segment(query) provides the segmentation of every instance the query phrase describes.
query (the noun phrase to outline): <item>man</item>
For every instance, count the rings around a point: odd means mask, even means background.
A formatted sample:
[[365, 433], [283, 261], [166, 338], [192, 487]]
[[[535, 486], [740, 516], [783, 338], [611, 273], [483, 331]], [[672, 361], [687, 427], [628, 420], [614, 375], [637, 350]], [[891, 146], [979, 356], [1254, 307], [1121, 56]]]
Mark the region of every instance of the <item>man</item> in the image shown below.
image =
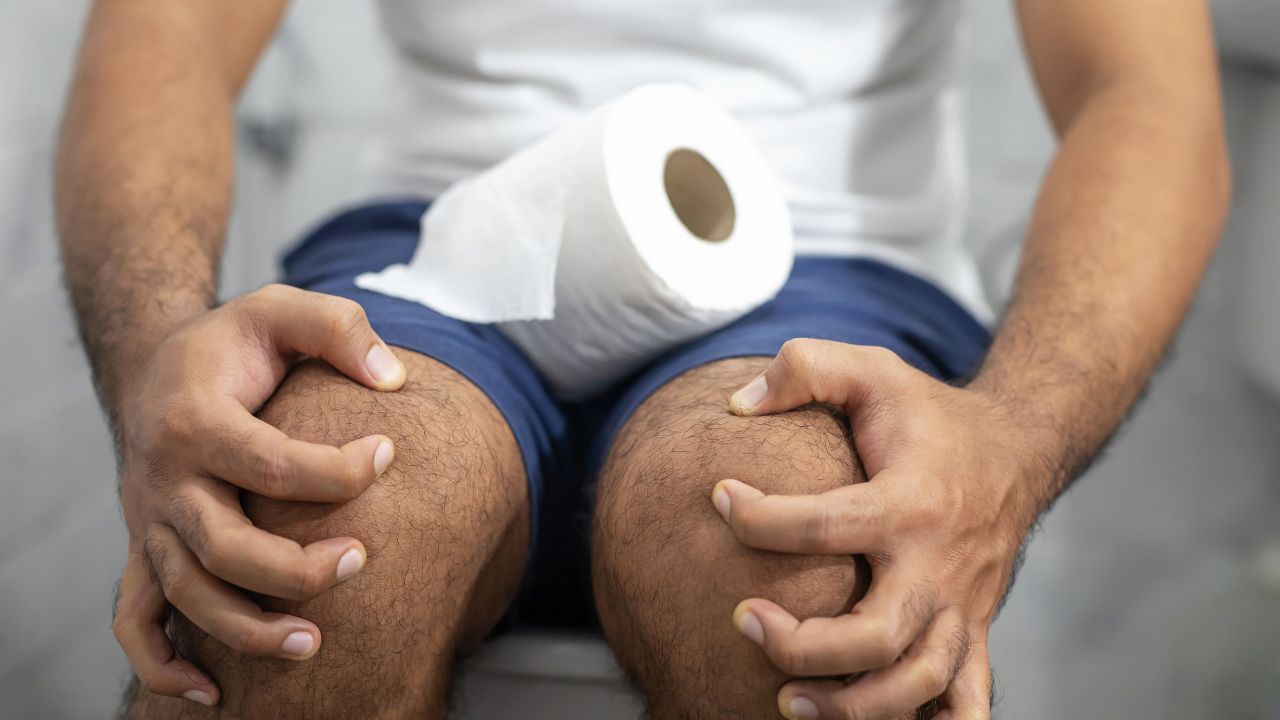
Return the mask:
[[[1035, 207], [1012, 302], [988, 349], [972, 262], [958, 244], [961, 172], [955, 73], [957, 3], [946, 0], [673, 3], [384, 1], [387, 26], [399, 52], [401, 86], [369, 191], [422, 201], [373, 204], [328, 222], [286, 259], [286, 282], [216, 305], [213, 279], [231, 206], [233, 101], [284, 10], [285, 2], [98, 0], [89, 20], [62, 131], [56, 194], [67, 277], [104, 404], [117, 434], [129, 548], [114, 628], [143, 686], [126, 705], [129, 717], [443, 717], [455, 654], [480, 643], [498, 622], [588, 622], [591, 595], [605, 636], [658, 717], [890, 718], [927, 704], [947, 717], [989, 717], [988, 631], [1030, 526], [1096, 453], [1138, 395], [1186, 311], [1227, 211], [1228, 177], [1207, 11], [1200, 0], [1019, 0], [1020, 25], [1047, 111], [1062, 140]], [[497, 332], [354, 288], [353, 276], [409, 257], [424, 200], [641, 81], [684, 79], [726, 104], [756, 138], [788, 189], [802, 256], [779, 298], [738, 322], [674, 352], [599, 398], [575, 407], [554, 403], [524, 359]]]

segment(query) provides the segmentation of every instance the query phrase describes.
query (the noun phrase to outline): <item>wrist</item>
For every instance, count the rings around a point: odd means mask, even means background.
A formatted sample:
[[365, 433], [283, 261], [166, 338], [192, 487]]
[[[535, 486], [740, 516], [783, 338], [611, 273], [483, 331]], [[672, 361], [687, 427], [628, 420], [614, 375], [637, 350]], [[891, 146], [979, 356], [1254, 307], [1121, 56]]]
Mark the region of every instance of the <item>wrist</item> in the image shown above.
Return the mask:
[[86, 342], [93, 368], [94, 381], [109, 423], [119, 445], [124, 430], [131, 423], [130, 402], [141, 394], [156, 355], [167, 338], [209, 310], [209, 305], [202, 301], [173, 303], [156, 301], [164, 312], [151, 313], [137, 312], [118, 324], [112, 338], [106, 342]]
[[988, 446], [1001, 449], [995, 471], [1008, 482], [1013, 513], [1025, 519], [1028, 529], [1063, 490], [1067, 484], [1063, 468], [1068, 466], [1069, 445], [1062, 427], [1047, 406], [1010, 392], [1007, 387], [990, 387], [977, 379], [966, 388], [985, 410], [984, 434], [990, 439]]

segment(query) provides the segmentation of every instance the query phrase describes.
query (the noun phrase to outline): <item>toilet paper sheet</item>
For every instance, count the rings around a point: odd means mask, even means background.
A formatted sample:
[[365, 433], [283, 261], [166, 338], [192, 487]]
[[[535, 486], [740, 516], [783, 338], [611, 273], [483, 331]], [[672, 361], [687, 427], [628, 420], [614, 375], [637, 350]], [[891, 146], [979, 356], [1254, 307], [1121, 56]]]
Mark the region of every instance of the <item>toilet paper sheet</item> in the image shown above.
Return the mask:
[[661, 84], [640, 87], [478, 175], [454, 185], [433, 202], [423, 219], [421, 243], [410, 262], [356, 278], [360, 287], [415, 301], [467, 322], [496, 323], [540, 371], [558, 397], [573, 401], [592, 395], [671, 348], [733, 321], [775, 295], [789, 274], [793, 257], [790, 218], [780, 189], [752, 141], [728, 113], [701, 94], [683, 85]]

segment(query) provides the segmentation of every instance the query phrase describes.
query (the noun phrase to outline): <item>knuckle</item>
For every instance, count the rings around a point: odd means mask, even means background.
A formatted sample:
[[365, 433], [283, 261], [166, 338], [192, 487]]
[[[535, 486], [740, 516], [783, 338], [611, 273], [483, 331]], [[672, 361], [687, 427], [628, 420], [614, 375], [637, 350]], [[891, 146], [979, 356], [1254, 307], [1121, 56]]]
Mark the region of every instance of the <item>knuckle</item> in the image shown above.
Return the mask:
[[866, 710], [857, 697], [850, 696], [842, 698], [836, 702], [834, 707], [835, 713], [834, 717], [838, 720], [867, 720], [876, 716]]
[[190, 600], [194, 597], [194, 585], [195, 579], [191, 573], [186, 573], [167, 571], [161, 575], [161, 585], [166, 598], [174, 607], [182, 608], [191, 606]]
[[804, 338], [790, 340], [783, 344], [778, 356], [788, 370], [795, 374], [804, 374], [811, 368], [815, 347], [818, 341]]
[[147, 569], [153, 582], [163, 585], [163, 574], [168, 571], [167, 550], [162, 538], [155, 530], [151, 528], [144, 539], [143, 550], [147, 563]]
[[937, 585], [926, 576], [910, 587], [900, 610], [899, 621], [902, 626], [924, 628], [929, 624], [930, 619], [934, 616], [939, 596]]
[[135, 675], [138, 679], [141, 689], [147, 693], [156, 694], [157, 690], [156, 684], [157, 678], [155, 674], [148, 668], [134, 668]]
[[249, 294], [249, 297], [268, 302], [280, 302], [284, 297], [295, 289], [281, 283], [270, 283]]
[[188, 547], [199, 554], [204, 548], [208, 541], [207, 534], [204, 527], [205, 515], [200, 505], [194, 498], [183, 492], [178, 492], [169, 497], [168, 501], [165, 516], [173, 527], [182, 535]]
[[811, 657], [804, 645], [787, 636], [779, 642], [775, 651], [773, 659], [776, 666], [785, 673], [792, 675], [802, 675], [807, 674]]
[[276, 282], [235, 299], [225, 305], [227, 312], [226, 320], [241, 336], [260, 340], [268, 335], [268, 319], [288, 298], [291, 293], [300, 292], [296, 289]]
[[160, 587], [166, 599], [173, 605], [180, 608], [186, 606], [189, 600], [193, 597], [195, 578], [191, 572], [182, 572], [169, 561], [168, 551], [163, 541], [153, 534], [148, 537], [144, 547], [154, 580]]
[[112, 633], [119, 645], [124, 646], [128, 638], [128, 630], [123, 613], [117, 613], [111, 623], [111, 627]]
[[259, 653], [264, 645], [263, 634], [255, 623], [245, 623], [242, 627], [228, 634], [224, 641], [234, 650], [245, 653]]
[[933, 656], [923, 661], [917, 671], [917, 678], [922, 696], [931, 699], [943, 694], [950, 679], [941, 659]]
[[875, 346], [863, 346], [864, 355], [868, 360], [877, 364], [886, 365], [892, 365], [901, 361], [900, 356], [893, 350], [883, 346], [873, 345]]
[[293, 599], [309, 599], [318, 595], [323, 589], [323, 582], [321, 574], [315, 566], [310, 564], [299, 565], [293, 579]]
[[233, 560], [230, 544], [210, 537], [197, 553], [206, 569], [213, 575], [226, 579], [228, 575], [233, 569], [235, 564]]
[[809, 516], [802, 526], [801, 535], [802, 542], [805, 547], [819, 553], [823, 553], [831, 548], [838, 534], [841, 523], [836, 512], [828, 508], [823, 508], [822, 510]]
[[293, 489], [292, 477], [287, 460], [282, 449], [273, 444], [258, 448], [254, 455], [254, 472], [261, 483], [263, 494], [275, 498], [283, 498], [289, 495]]
[[332, 305], [330, 324], [331, 337], [336, 340], [345, 340], [354, 338], [361, 334], [367, 325], [365, 311], [358, 303], [344, 298], [335, 298], [331, 301]]
[[346, 500], [357, 498], [364, 490], [373, 478], [373, 471], [372, 464], [358, 463], [354, 461], [349, 461], [339, 464], [339, 481]]
[[886, 666], [896, 661], [901, 654], [902, 648], [893, 628], [883, 621], [878, 621], [870, 627], [867, 633], [866, 645], [869, 658], [876, 666]]
[[731, 515], [731, 521], [730, 525], [736, 537], [744, 543], [749, 543], [761, 536], [763, 528], [761, 521], [762, 517], [755, 502], [744, 504], [741, 508], [737, 508]]

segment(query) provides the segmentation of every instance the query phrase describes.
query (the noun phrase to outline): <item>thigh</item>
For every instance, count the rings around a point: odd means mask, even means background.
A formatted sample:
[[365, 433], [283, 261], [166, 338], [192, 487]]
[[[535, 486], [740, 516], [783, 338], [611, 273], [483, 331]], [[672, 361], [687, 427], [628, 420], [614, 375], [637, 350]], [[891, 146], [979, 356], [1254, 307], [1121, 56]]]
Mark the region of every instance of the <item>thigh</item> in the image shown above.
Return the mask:
[[[452, 658], [461, 647], [479, 642], [508, 605], [520, 579], [529, 542], [529, 507], [520, 450], [506, 422], [486, 395], [456, 372], [420, 354], [395, 349], [408, 368], [408, 384], [398, 393], [378, 393], [362, 388], [321, 363], [307, 363], [294, 370], [259, 415], [298, 439], [337, 444], [371, 433], [383, 433], [395, 441], [396, 459], [374, 485], [352, 502], [331, 504], [282, 502], [246, 494], [242, 504], [255, 525], [301, 543], [348, 534], [364, 542], [368, 560], [362, 572], [311, 601], [297, 602], [255, 596], [264, 609], [291, 613], [314, 621], [323, 633], [320, 651], [308, 662], [250, 658], [229, 651], [178, 616], [170, 624], [177, 649], [208, 670], [224, 692], [220, 717], [443, 717]], [[184, 701], [143, 696], [135, 703], [133, 715], [146, 717], [207, 716], [208, 712]]]
[[631, 422], [642, 403], [684, 372], [736, 358], [773, 357], [789, 339], [810, 338], [889, 348], [915, 368], [946, 381], [962, 377], [976, 369], [990, 340], [985, 328], [943, 292], [922, 279], [874, 261], [854, 258], [797, 257], [791, 276], [775, 298], [732, 323], [699, 338], [662, 356], [620, 391], [595, 431], [588, 457], [588, 470], [599, 471], [608, 453], [614, 451], [624, 423]]
[[742, 358], [719, 361], [687, 371], [648, 397], [623, 425], [611, 447], [599, 479], [593, 534], [593, 578], [597, 605], [605, 632], [619, 659], [645, 693], [655, 717], [776, 717], [775, 695], [786, 679], [770, 665], [762, 653], [732, 628], [731, 615], [737, 603], [749, 597], [769, 598], [801, 617], [832, 616], [849, 610], [869, 579], [860, 560], [847, 556], [825, 557], [785, 555], [746, 548], [737, 541], [711, 505], [710, 494], [716, 482], [732, 476], [770, 493], [817, 493], [863, 479], [842, 417], [820, 406], [775, 416], [741, 419], [728, 413], [728, 396], [765, 368], [769, 358]]

